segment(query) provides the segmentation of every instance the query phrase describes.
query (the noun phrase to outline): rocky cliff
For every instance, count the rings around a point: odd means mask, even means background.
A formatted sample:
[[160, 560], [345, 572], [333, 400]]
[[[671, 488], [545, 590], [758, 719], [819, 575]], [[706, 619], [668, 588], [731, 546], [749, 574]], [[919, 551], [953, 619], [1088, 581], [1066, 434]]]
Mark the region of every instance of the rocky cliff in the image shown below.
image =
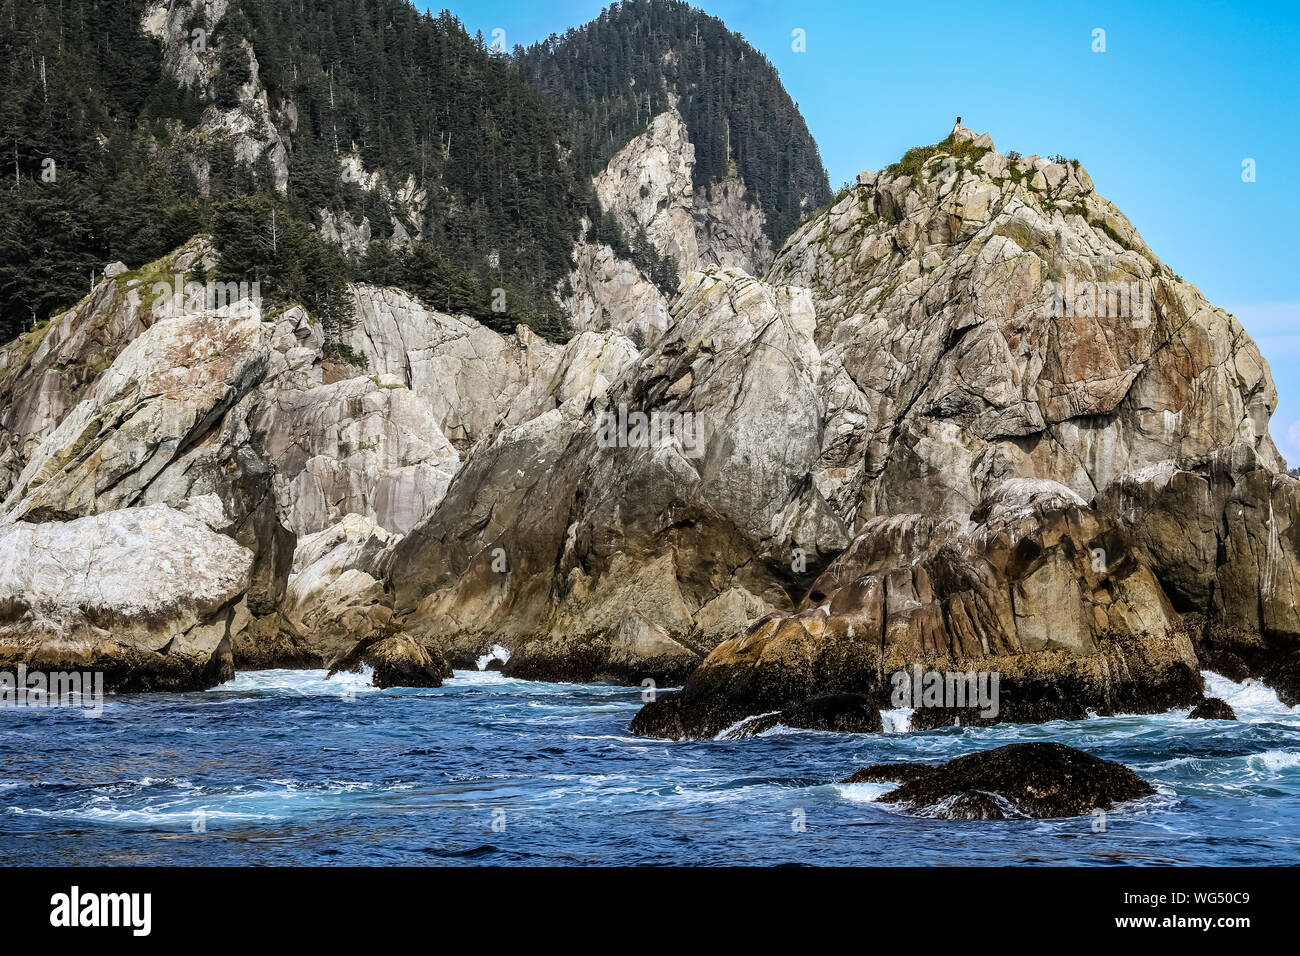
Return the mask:
[[[158, 508], [151, 535], [139, 535], [111, 551], [115, 561], [134, 553], [143, 569], [159, 563], [175, 569], [175, 596], [142, 592], [113, 616], [76, 597], [73, 610], [52, 614], [13, 596], [0, 657], [23, 657], [51, 642], [72, 642], [88, 660], [136, 687], [113, 658], [107, 622], [87, 638], [82, 620], [135, 622], [154, 631], [179, 605], [197, 618], [165, 629], [165, 634], [202, 633], [211, 639], [186, 645], [198, 658], [179, 677], [149, 679], [163, 687], [210, 681], [238, 666], [320, 665], [392, 623], [391, 601], [377, 571], [378, 554], [435, 510], [471, 448], [507, 427], [591, 402], [635, 352], [630, 343], [611, 334], [585, 333], [563, 347], [544, 342], [522, 327], [505, 337], [465, 318], [430, 311], [400, 291], [367, 286], [350, 287], [352, 320], [341, 348], [327, 354], [322, 327], [299, 307], [265, 315], [255, 296], [214, 307], [207, 286], [192, 281], [212, 252], [202, 239], [136, 273], [114, 266], [77, 307], [0, 351], [0, 389], [7, 400], [1, 424], [4, 553], [21, 563], [24, 549], [53, 553], [94, 534], [100, 518], [139, 508]], [[51, 592], [73, 598], [102, 572], [81, 562], [42, 561]], [[186, 567], [209, 559], [230, 564], [218, 602], [190, 589]], [[196, 520], [218, 541], [173, 554], [168, 527]], [[162, 640], [147, 644], [150, 653], [169, 654]], [[192, 588], [205, 587], [203, 575], [194, 573]]]
[[[869, 172], [794, 235], [779, 254], [767, 279], [809, 288], [817, 313], [815, 341], [821, 356], [822, 455], [807, 477], [858, 537], [791, 613], [774, 616], [715, 649], [682, 692], [649, 706], [634, 726], [670, 736], [711, 734], [748, 713], [788, 709], [816, 694], [853, 689], [888, 708], [888, 676], [915, 666], [938, 671], [995, 670], [1004, 676], [1004, 720], [1163, 708], [1199, 694], [1191, 646], [1199, 646], [1201, 666], [1226, 666], [1239, 675], [1271, 673], [1285, 700], [1298, 700], [1294, 674], [1300, 625], [1293, 597], [1297, 547], [1289, 519], [1299, 489], [1266, 434], [1276, 396], [1266, 363], [1237, 321], [1164, 266], [1078, 163], [1003, 156], [988, 138], [957, 126], [942, 144], [916, 150], [882, 173]], [[1012, 524], [998, 518], [1022, 482], [1033, 482]], [[938, 516], [957, 524], [934, 530]]]
[[817, 343], [836, 371], [827, 381], [828, 429], [836, 435], [815, 478], [833, 499], [862, 517], [908, 511], [970, 511], [988, 491], [1010, 476], [1057, 479], [1088, 501], [1118, 477], [1162, 461], [1204, 457], [1214, 449], [1238, 442], [1251, 447], [1271, 470], [1284, 470], [1265, 428], [1277, 398], [1266, 363], [1239, 323], [1162, 264], [1119, 210], [1094, 191], [1090, 176], [1078, 162], [1054, 163], [1037, 156], [1009, 159], [993, 149], [991, 139], [957, 127], [945, 143], [913, 152], [882, 174], [868, 173], [791, 237], [774, 264], [768, 280], [810, 288], [818, 315]]
[[[244, 75], [233, 98], [207, 105], [193, 129], [176, 128], [177, 136], [169, 146], [183, 153], [201, 190], [207, 192], [213, 156], [218, 150], [229, 149], [237, 160], [251, 167], [263, 161], [271, 171], [273, 185], [278, 192], [286, 191], [289, 173], [288, 150], [277, 120], [296, 133], [293, 104], [281, 104], [274, 111], [259, 77], [260, 67], [253, 45], [244, 37], [236, 37], [229, 42], [239, 48], [231, 52]], [[230, 8], [229, 0], [152, 0], [142, 14], [141, 29], [159, 42], [165, 70], [184, 88], [215, 101], [214, 83], [220, 69], [221, 50], [208, 40], [218, 34]]]
[[[973, 720], [1041, 720], [1186, 705], [1201, 695], [1200, 668], [1268, 678], [1287, 701], [1300, 699], [1300, 618], [1295, 609], [1300, 481], [1288, 475], [1266, 431], [1276, 398], [1266, 363], [1239, 324], [1162, 264], [1078, 164], [998, 154], [990, 139], [957, 126], [948, 138], [860, 181], [799, 227], [760, 279], [728, 263], [687, 271], [660, 330], [641, 346], [614, 330], [584, 331], [562, 346], [431, 310], [394, 288], [350, 287], [352, 322], [329, 350], [321, 326], [299, 307], [265, 315], [252, 301], [215, 309], [167, 296], [145, 300], [152, 279], [193, 269], [209, 253], [201, 240], [138, 273], [112, 272], [72, 311], [0, 352], [5, 498], [0, 555], [65, 546], [62, 535], [94, 535], [111, 515], [152, 508], [149, 528], [183, 526], [174, 557], [158, 534], [128, 536], [143, 568], [231, 551], [234, 579], [178, 578], [158, 603], [76, 596], [91, 567], [48, 563], [64, 603], [10, 601], [0, 645], [5, 660], [73, 642], [85, 658], [124, 672], [104, 633], [118, 626], [169, 687], [210, 682], [235, 667], [383, 660], [387, 676], [409, 672], [431, 682], [500, 644], [511, 650], [506, 672], [526, 678], [686, 682], [638, 715], [634, 730], [673, 737], [713, 735], [758, 716], [802, 726], [876, 726], [899, 671], [995, 672], [1003, 679], [1001, 711], [977, 716], [947, 703], [914, 714], [914, 726]], [[644, 203], [632, 164], [605, 186], [665, 249], [702, 256], [695, 195]], [[669, 170], [682, 154], [648, 151], [644, 162]]]
[[[728, 268], [690, 274], [674, 304], [667, 329], [610, 387], [606, 404], [561, 428], [510, 433], [459, 474], [442, 509], [403, 540], [391, 572], [398, 611], [412, 628], [482, 644], [495, 634], [515, 651], [506, 669], [522, 676], [678, 677], [703, 655], [672, 718], [640, 724], [681, 733], [714, 733], [720, 720], [797, 704], [820, 690], [876, 693], [893, 667], [1002, 667], [1009, 674], [1015, 719], [1168, 707], [1200, 693], [1194, 645], [1246, 662], [1269, 656], [1236, 633], [1292, 655], [1297, 621], [1289, 590], [1296, 557], [1285, 516], [1296, 483], [1286, 475], [1265, 427], [1276, 400], [1266, 364], [1238, 323], [1164, 266], [1078, 164], [1002, 156], [988, 138], [957, 127], [943, 144], [914, 151], [883, 173], [870, 173], [795, 232], [763, 282]], [[929, 547], [893, 549], [890, 567], [830, 565], [885, 520], [952, 523], [966, 530]], [[680, 435], [607, 448], [598, 433], [603, 410], [623, 407], [694, 420], [700, 430], [688, 454]], [[1171, 536], [1161, 517], [1192, 498], [1205, 531], [1190, 541]], [[713, 646], [737, 620], [762, 616], [784, 636]], [[1015, 526], [996, 518], [1017, 480], [1051, 493], [1029, 496]], [[498, 548], [516, 559], [511, 574], [491, 572], [489, 556]], [[1184, 474], [1179, 498], [1161, 501], [1167, 474]], [[845, 639], [877, 649], [847, 662]], [[1227, 502], [1247, 494], [1253, 520]]]

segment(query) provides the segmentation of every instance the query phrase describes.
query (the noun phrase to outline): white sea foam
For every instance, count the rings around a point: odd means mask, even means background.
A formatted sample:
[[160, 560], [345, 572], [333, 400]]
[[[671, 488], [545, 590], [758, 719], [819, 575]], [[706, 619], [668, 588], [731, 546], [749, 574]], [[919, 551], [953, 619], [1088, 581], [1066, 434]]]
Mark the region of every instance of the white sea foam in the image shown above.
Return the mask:
[[736, 721], [718, 733], [713, 739], [719, 741], [730, 739], [732, 734], [738, 731], [746, 724], [757, 719], [779, 713], [781, 711], [775, 710], [759, 714], [746, 716]]
[[1279, 717], [1300, 717], [1300, 706], [1288, 707], [1282, 703], [1275, 691], [1258, 681], [1235, 682], [1212, 671], [1201, 671], [1206, 684], [1205, 691], [1207, 697], [1217, 697], [1226, 701], [1234, 709], [1239, 721], [1250, 722], [1275, 719]]
[[885, 783], [864, 782], [848, 784], [834, 784], [836, 790], [841, 797], [851, 802], [862, 803], [875, 803], [883, 795], [897, 788], [898, 784], [893, 782]]
[[1265, 773], [1270, 776], [1275, 776], [1280, 772], [1300, 766], [1300, 752], [1294, 751], [1271, 750], [1252, 755], [1247, 758], [1247, 766], [1252, 770]]
[[896, 708], [894, 709], [880, 711], [883, 724], [883, 728], [886, 733], [909, 733], [911, 728], [911, 719], [914, 708]]
[[370, 693], [379, 690], [372, 685], [373, 669], [367, 667], [360, 673], [340, 672], [326, 680], [327, 669], [298, 670], [278, 669], [238, 672], [234, 679], [209, 690], [211, 691], [246, 693], [286, 693], [304, 696], [351, 696], [361, 693]]
[[[16, 815], [155, 826], [192, 825], [199, 820], [209, 829], [216, 822], [264, 822], [291, 818], [303, 813], [332, 810], [347, 804], [358, 795], [378, 795], [413, 789], [411, 784], [341, 780], [311, 781], [275, 780], [246, 787], [208, 788], [197, 786], [185, 778], [146, 778], [140, 780], [95, 787], [81, 805], [52, 809], [9, 806], [5, 812]], [[126, 806], [128, 800], [145, 800], [144, 805]]]
[[499, 660], [504, 663], [509, 660], [510, 654], [509, 650], [498, 644], [494, 644], [491, 649], [490, 652], [477, 658], [476, 664], [479, 671], [484, 671], [489, 663], [493, 660]]

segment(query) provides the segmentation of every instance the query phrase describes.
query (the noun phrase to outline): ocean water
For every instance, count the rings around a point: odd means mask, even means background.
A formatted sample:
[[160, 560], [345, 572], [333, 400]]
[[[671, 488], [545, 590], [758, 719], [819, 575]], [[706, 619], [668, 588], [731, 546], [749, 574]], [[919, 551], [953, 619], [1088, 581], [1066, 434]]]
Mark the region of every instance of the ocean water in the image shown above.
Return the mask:
[[[1208, 673], [1209, 692], [1231, 702], [1241, 722], [1185, 721], [1185, 713], [906, 733], [906, 713], [889, 714], [894, 733], [851, 735], [777, 729], [745, 741], [665, 742], [630, 737], [625, 728], [640, 705], [640, 689], [605, 685], [529, 683], [490, 672], [460, 671], [439, 690], [372, 689], [365, 674], [324, 679], [322, 670], [241, 673], [233, 682], [200, 694], [111, 696], [101, 718], [88, 718], [70, 710], [0, 709], [0, 864], [861, 864], [1300, 864], [1300, 709], [1287, 709], [1265, 687], [1234, 684]], [[1160, 791], [1105, 815], [1058, 820], [954, 822], [910, 816], [875, 800], [887, 787], [835, 783], [864, 764], [903, 760], [938, 761], [1013, 741], [1055, 740], [1128, 764]]]

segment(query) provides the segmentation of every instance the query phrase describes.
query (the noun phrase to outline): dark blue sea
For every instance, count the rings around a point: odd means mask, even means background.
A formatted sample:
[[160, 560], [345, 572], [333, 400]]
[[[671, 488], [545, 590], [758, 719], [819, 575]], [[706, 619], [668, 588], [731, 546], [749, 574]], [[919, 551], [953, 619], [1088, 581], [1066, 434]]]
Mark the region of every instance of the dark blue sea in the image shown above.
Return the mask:
[[[494, 864], [1086, 864], [1300, 864], [1300, 709], [1287, 709], [1269, 690], [1207, 675], [1210, 690], [1235, 706], [1241, 722], [1186, 721], [1185, 713], [906, 733], [906, 713], [888, 714], [892, 732], [859, 736], [777, 729], [750, 740], [672, 743], [631, 737], [626, 726], [641, 704], [639, 687], [518, 682], [491, 672], [460, 671], [439, 690], [374, 690], [364, 674], [325, 679], [321, 670], [241, 673], [233, 682], [200, 694], [112, 696], [98, 719], [67, 709], [0, 709], [0, 864]], [[874, 801], [887, 787], [835, 783], [864, 763], [941, 760], [1015, 741], [1057, 740], [1131, 766], [1160, 792], [1104, 815], [1048, 821], [955, 822], [915, 817]]]

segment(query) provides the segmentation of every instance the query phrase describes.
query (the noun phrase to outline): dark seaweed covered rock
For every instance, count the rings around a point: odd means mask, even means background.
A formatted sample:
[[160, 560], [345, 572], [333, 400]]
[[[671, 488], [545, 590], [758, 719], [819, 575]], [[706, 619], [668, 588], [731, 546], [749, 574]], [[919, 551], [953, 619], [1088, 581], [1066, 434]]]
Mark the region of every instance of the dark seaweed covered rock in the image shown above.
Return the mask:
[[1189, 714], [1187, 719], [1202, 719], [1235, 721], [1237, 718], [1233, 709], [1227, 702], [1219, 698], [1212, 698], [1201, 701]]
[[1003, 819], [1019, 817], [1045, 818], [1077, 816], [1155, 793], [1153, 788], [1127, 767], [1055, 742], [1014, 744], [957, 758], [938, 766], [910, 764], [868, 766], [844, 781], [848, 783], [902, 780], [900, 786], [879, 797], [880, 802], [900, 804], [916, 814], [947, 819]]
[[846, 693], [815, 697], [779, 712], [763, 715], [747, 720], [726, 734], [727, 739], [740, 739], [758, 735], [778, 725], [792, 728], [850, 733], [877, 733], [884, 729], [878, 706], [867, 695]]
[[939, 769], [934, 765], [910, 763], [871, 765], [855, 772], [840, 782], [845, 784], [868, 783], [904, 782], [923, 777]]

